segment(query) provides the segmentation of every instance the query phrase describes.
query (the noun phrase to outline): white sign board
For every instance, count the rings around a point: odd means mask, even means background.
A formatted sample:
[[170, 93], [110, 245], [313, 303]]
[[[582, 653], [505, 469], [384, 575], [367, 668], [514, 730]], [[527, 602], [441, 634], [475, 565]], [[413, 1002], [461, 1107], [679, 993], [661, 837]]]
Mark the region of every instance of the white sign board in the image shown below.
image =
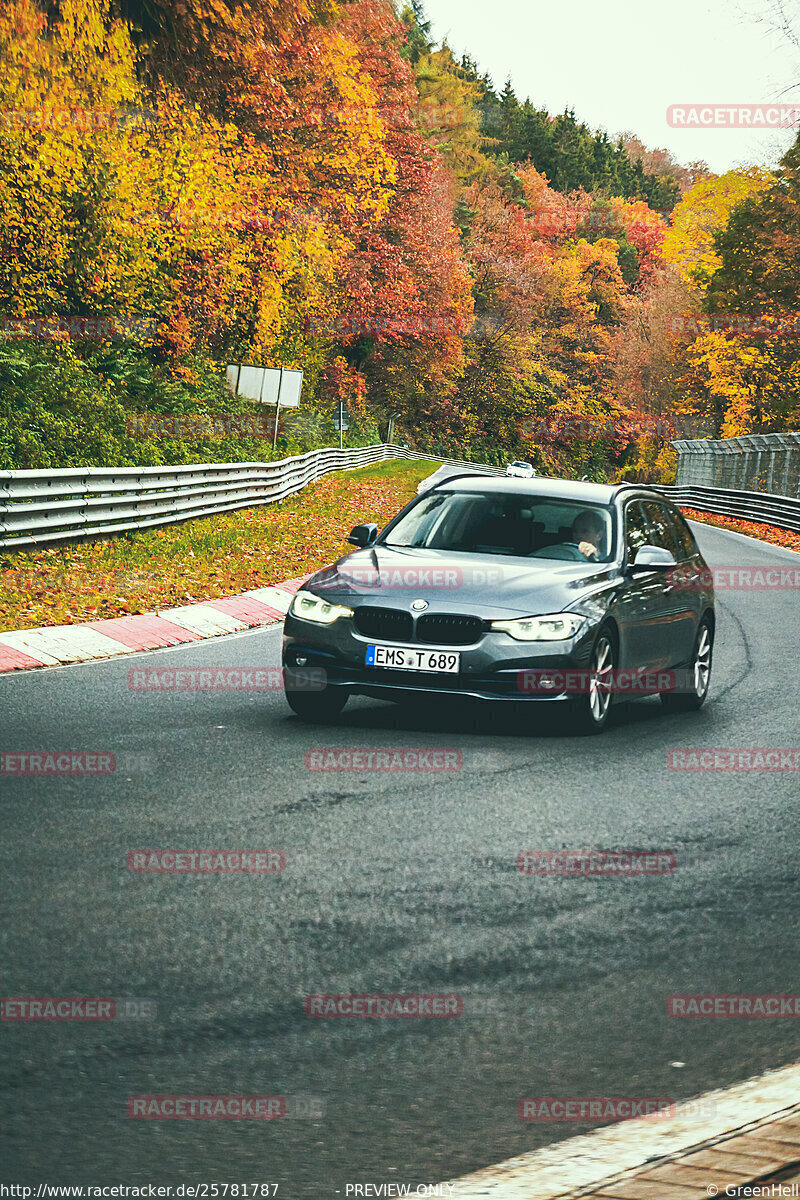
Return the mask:
[[303, 371], [284, 368], [282, 372], [282, 377], [280, 395], [280, 405], [282, 407], [299, 407], [303, 376]]
[[278, 401], [278, 397], [281, 377], [281, 369], [264, 368], [264, 379], [261, 399], [262, 403], [276, 405]]
[[264, 375], [264, 368], [247, 365], [242, 365], [240, 368], [237, 395], [256, 401], [260, 401], [262, 391]]
[[270, 405], [279, 405], [283, 407], [299, 407], [303, 376], [303, 371], [285, 368], [266, 368], [249, 365], [227, 365], [226, 378], [232, 394]]

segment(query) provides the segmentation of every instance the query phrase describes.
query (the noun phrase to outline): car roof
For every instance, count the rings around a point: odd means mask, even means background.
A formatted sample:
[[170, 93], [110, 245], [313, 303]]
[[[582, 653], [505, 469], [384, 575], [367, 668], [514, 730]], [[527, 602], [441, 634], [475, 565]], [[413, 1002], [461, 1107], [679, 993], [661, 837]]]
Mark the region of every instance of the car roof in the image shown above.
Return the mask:
[[578, 482], [565, 479], [540, 476], [532, 479], [465, 474], [442, 482], [438, 487], [438, 491], [497, 492], [518, 492], [524, 495], [584, 501], [608, 506], [621, 490], [631, 489], [631, 485], [612, 485]]

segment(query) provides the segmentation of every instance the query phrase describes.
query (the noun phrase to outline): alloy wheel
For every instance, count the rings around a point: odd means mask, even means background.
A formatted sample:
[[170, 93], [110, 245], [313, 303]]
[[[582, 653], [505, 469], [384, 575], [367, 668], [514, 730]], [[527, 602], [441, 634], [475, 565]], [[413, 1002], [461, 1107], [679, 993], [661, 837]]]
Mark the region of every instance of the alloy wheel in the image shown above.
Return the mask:
[[709, 685], [711, 670], [712, 642], [708, 624], [702, 624], [697, 643], [694, 664], [694, 684], [695, 692], [698, 698], [705, 697]]
[[595, 725], [604, 722], [612, 697], [611, 678], [614, 667], [614, 654], [612, 645], [607, 635], [603, 634], [598, 640], [593, 651], [589, 685], [589, 709]]

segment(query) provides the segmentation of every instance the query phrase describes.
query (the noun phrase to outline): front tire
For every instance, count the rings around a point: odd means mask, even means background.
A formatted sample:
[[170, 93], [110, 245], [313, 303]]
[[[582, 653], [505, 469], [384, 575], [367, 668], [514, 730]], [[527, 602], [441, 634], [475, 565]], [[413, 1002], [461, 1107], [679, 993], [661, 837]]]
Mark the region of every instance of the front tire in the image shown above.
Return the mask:
[[686, 691], [661, 693], [661, 702], [669, 712], [699, 711], [705, 701], [709, 690], [712, 666], [714, 633], [712, 619], [707, 615], [701, 620], [697, 633], [692, 657], [688, 670], [690, 675], [689, 686]]
[[610, 628], [602, 628], [599, 633], [592, 649], [590, 664], [590, 679], [588, 692], [574, 701], [572, 725], [577, 732], [584, 734], [598, 734], [602, 732], [608, 720], [612, 703], [614, 674], [617, 668], [617, 653], [616, 640]]

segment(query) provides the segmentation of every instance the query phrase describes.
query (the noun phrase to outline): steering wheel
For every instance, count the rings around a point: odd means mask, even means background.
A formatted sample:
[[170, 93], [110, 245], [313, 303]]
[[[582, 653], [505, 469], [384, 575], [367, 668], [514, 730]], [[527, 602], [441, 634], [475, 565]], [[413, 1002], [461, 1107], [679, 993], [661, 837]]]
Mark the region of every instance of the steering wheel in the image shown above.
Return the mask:
[[562, 560], [584, 562], [589, 561], [584, 556], [576, 543], [567, 543], [565, 542], [542, 548], [532, 552], [531, 557], [542, 557]]

